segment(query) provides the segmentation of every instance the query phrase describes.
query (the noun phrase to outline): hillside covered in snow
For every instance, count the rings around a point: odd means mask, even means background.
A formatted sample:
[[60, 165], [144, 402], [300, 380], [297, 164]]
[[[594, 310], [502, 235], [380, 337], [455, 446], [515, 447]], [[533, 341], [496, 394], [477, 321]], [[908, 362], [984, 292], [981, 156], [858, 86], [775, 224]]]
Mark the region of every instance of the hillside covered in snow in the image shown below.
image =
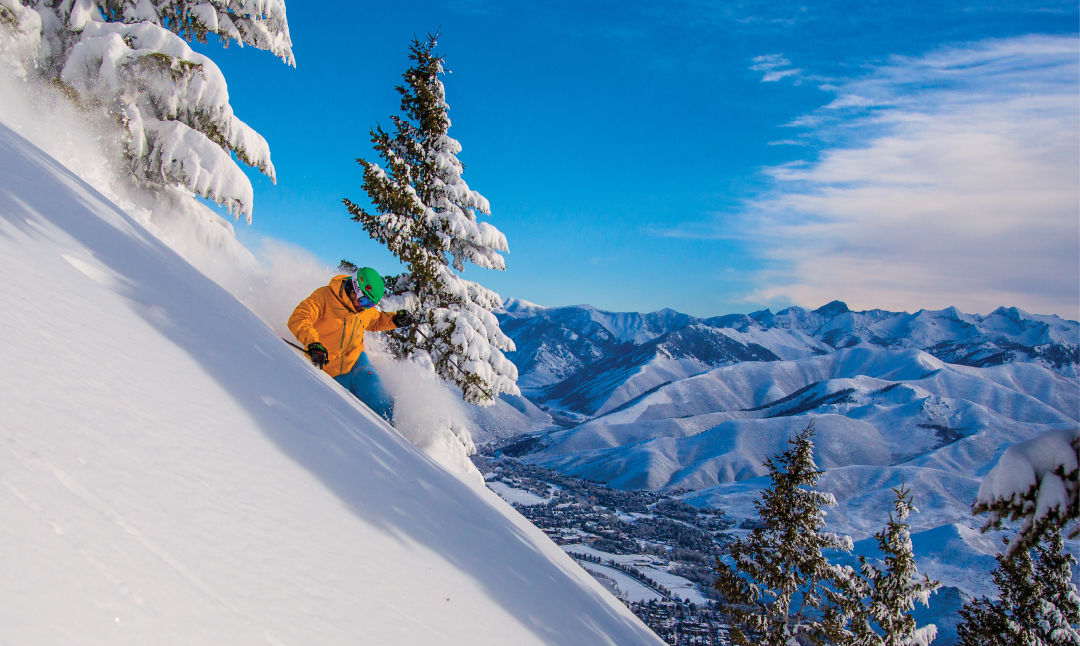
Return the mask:
[[455, 474], [429, 458], [285, 344], [269, 325], [79, 177], [6, 126], [0, 125], [0, 272], [0, 320], [8, 340], [0, 376], [0, 514], [5, 519], [0, 534], [0, 642], [17, 644], [107, 643], [112, 644], [660, 644], [644, 625], [542, 534], [461, 467]]

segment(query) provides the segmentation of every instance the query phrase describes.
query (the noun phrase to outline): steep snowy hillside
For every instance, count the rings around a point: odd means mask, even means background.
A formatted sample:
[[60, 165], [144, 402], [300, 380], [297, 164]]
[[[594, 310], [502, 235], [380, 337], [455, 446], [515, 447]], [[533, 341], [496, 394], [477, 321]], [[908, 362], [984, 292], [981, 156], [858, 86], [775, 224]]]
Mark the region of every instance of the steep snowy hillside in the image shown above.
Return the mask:
[[443, 470], [283, 343], [265, 323], [63, 167], [5, 127], [0, 125], [0, 279], [0, 321], [7, 341], [0, 378], [0, 514], [5, 519], [0, 534], [0, 642], [16, 644], [657, 644], [660, 640], [551, 542], [494, 495]]
[[490, 407], [469, 406], [466, 413], [474, 428], [483, 429], [484, 441], [493, 442], [504, 441], [519, 434], [551, 428], [554, 423], [552, 416], [540, 409], [524, 396], [513, 396], [504, 394]]

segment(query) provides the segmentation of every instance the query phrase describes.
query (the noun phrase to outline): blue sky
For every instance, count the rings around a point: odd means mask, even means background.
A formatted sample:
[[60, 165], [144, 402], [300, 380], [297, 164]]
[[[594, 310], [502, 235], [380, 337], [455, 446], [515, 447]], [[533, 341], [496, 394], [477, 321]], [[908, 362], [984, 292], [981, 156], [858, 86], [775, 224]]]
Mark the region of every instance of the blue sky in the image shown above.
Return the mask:
[[1078, 222], [1078, 10], [1075, 2], [808, 3], [675, 0], [666, 3], [444, 1], [407, 4], [293, 2], [287, 6], [297, 68], [250, 48], [201, 46], [225, 72], [235, 113], [269, 139], [278, 185], [251, 173], [256, 193], [253, 225], [236, 224], [241, 239], [257, 249], [263, 237], [287, 241], [307, 249], [332, 266], [342, 257], [395, 274], [400, 268], [346, 213], [341, 198], [364, 202], [358, 156], [374, 160], [367, 131], [398, 111], [397, 85], [412, 37], [441, 29], [440, 48], [452, 73], [443, 78], [467, 183], [492, 202], [490, 221], [507, 236], [510, 248], [506, 273], [468, 267], [464, 275], [502, 294], [552, 306], [587, 303], [611, 311], [650, 311], [666, 307], [701, 316], [846, 300], [852, 307], [906, 310], [952, 306], [983, 314], [1002, 304], [1077, 318], [1080, 295], [1080, 226]]

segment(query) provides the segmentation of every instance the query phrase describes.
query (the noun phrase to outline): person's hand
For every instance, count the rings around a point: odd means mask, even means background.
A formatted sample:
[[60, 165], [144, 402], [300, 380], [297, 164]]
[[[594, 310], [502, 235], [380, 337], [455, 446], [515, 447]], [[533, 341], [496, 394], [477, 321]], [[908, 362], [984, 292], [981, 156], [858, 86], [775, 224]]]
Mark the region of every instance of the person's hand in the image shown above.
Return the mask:
[[321, 369], [328, 363], [328, 352], [322, 344], [318, 342], [314, 342], [307, 346], [307, 352], [313, 364]]
[[398, 310], [392, 317], [392, 321], [396, 327], [405, 327], [413, 324], [417, 322], [407, 310]]

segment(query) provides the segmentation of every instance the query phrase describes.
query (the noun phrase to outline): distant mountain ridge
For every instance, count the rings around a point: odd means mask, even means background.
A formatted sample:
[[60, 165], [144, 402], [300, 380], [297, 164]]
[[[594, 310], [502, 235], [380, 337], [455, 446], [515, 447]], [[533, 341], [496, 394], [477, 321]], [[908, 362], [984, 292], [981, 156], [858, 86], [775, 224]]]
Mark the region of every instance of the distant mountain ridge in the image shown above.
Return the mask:
[[978, 367], [1020, 362], [1039, 364], [1065, 376], [1076, 376], [1080, 362], [1080, 324], [1051, 315], [1034, 315], [1015, 308], [1001, 307], [987, 315], [965, 314], [953, 308], [912, 313], [875, 310], [856, 312], [838, 300], [812, 311], [794, 306], [773, 314], [770, 310], [701, 319], [667, 309], [651, 313], [610, 313], [587, 306], [548, 308], [509, 300], [498, 314], [503, 330], [516, 342], [518, 350], [511, 356], [519, 370], [521, 387], [535, 403], [585, 417], [608, 411], [646, 390], [717, 367], [747, 361], [798, 360], [854, 347], [921, 350], [948, 363]]

